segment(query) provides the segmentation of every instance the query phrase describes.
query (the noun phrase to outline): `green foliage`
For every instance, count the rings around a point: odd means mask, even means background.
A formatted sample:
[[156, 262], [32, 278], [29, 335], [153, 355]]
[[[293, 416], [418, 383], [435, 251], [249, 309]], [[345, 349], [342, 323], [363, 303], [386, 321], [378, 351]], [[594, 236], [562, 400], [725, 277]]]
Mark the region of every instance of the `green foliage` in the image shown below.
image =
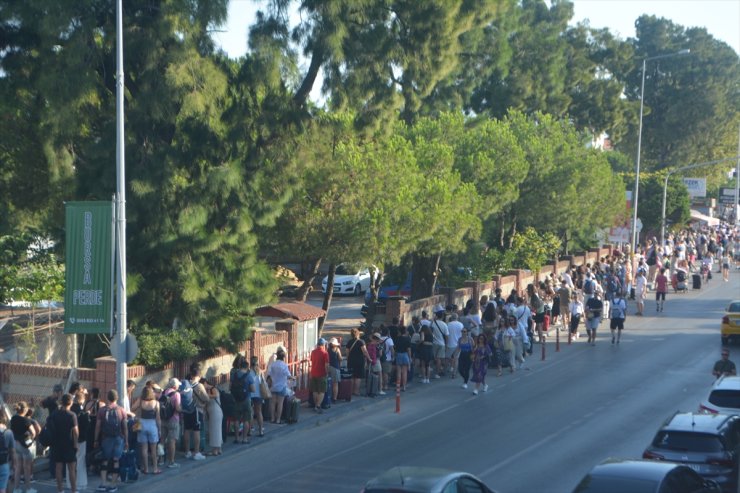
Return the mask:
[[139, 348], [139, 352], [135, 362], [153, 368], [159, 368], [172, 361], [180, 361], [197, 356], [202, 343], [198, 338], [198, 334], [193, 329], [167, 330], [160, 330], [144, 325], [135, 332]]
[[[640, 235], [644, 238], [654, 236], [659, 237], [660, 233], [662, 214], [662, 205], [665, 173], [648, 173], [640, 174], [640, 188], [638, 208], [638, 216], [644, 225]], [[669, 179], [667, 191], [666, 208], [666, 220], [668, 225], [683, 227], [690, 218], [690, 197], [681, 177], [673, 175]]]
[[533, 227], [528, 227], [522, 232], [518, 232], [513, 236], [511, 251], [513, 265], [527, 269], [534, 272], [539, 272], [546, 262], [557, 257], [557, 254], [561, 247], [561, 241], [554, 235], [548, 232], [540, 234]]

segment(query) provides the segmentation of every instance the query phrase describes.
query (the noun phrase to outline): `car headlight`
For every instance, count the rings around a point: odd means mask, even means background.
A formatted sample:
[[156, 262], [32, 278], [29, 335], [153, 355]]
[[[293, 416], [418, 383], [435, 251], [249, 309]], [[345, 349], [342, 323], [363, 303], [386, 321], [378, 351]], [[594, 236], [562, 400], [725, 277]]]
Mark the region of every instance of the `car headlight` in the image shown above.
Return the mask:
[[355, 283], [351, 280], [346, 280], [341, 283], [344, 285], [350, 285]]

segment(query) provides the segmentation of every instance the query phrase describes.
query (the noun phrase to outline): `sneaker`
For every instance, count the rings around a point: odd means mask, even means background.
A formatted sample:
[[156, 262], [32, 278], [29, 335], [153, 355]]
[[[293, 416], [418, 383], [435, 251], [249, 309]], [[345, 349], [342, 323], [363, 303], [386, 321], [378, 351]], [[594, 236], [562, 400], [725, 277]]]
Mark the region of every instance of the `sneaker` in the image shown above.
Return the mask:
[[488, 390], [488, 385], [486, 384], [485, 383], [482, 389], [484, 393], [485, 392]]
[[434, 377], [435, 379], [439, 379], [441, 378], [439, 374], [435, 374]]
[[96, 489], [96, 491], [107, 491], [108, 489], [104, 484], [100, 484]]
[[118, 490], [117, 486], [112, 486], [110, 487], [109, 487], [105, 490], [109, 493], [114, 493], [118, 491]]
[[465, 383], [463, 383], [462, 386], [463, 389], [467, 389], [468, 387], [469, 386]]
[[379, 393], [379, 395], [386, 395], [386, 392], [381, 390]]
[[473, 395], [478, 395], [478, 390], [476, 389], [477, 390], [473, 390]]
[[193, 456], [192, 452], [188, 451], [187, 453], [186, 451], [185, 458], [187, 459], [191, 459]]
[[193, 456], [193, 460], [199, 461], [201, 460], [205, 460], [206, 458], [204, 455], [199, 452]]
[[172, 463], [168, 465], [167, 466], [167, 467], [172, 469], [179, 468], [180, 466], [180, 464], [178, 463]]

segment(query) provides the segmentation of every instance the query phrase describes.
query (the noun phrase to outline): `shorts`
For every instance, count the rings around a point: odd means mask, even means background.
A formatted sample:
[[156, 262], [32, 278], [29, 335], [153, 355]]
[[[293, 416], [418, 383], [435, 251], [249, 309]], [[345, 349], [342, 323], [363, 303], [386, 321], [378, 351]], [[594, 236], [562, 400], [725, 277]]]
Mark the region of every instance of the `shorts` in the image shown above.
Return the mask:
[[[251, 421], [252, 417], [252, 408], [250, 399], [246, 399], [242, 401], [235, 402], [234, 409], [234, 418], [238, 421]], [[183, 415], [186, 416], [185, 423], [185, 429], [188, 430], [187, 417], [189, 415]], [[201, 429], [199, 428], [193, 430], [199, 431]]]
[[332, 381], [333, 384], [341, 381], [341, 373], [340, 369], [329, 366], [329, 377], [331, 377]]
[[662, 300], [665, 301], [666, 297], [666, 293], [664, 292], [656, 292], [656, 301]]
[[183, 422], [185, 431], [201, 431], [201, 425], [203, 422], [203, 413], [199, 410], [195, 409], [197, 410], [193, 413], [183, 413]]
[[610, 329], [613, 330], [617, 329], [621, 331], [622, 330], [624, 329], [624, 319], [622, 318], [611, 318], [610, 323]]
[[457, 348], [458, 347], [446, 347], [445, 350], [445, 358], [449, 359], [452, 358]]
[[281, 388], [283, 389], [270, 389], [273, 396], [284, 397], [288, 395], [288, 388], [286, 387]]
[[181, 430], [180, 429], [180, 424], [179, 420], [170, 419], [164, 424], [162, 432], [164, 442], [165, 441], [170, 440], [177, 441], [179, 438]]
[[446, 346], [442, 345], [433, 345], [433, 357], [436, 359], [441, 359], [445, 357], [445, 352]]
[[0, 465], [0, 489], [5, 490], [7, 487], [10, 474], [10, 466], [9, 462], [4, 464]]
[[543, 311], [542, 313], [538, 313], [534, 315], [534, 322], [537, 323], [542, 323], [544, 322], [545, 314]]
[[401, 366], [410, 366], [410, 359], [408, 353], [404, 352], [405, 353], [397, 353], [396, 356], [396, 365]]
[[264, 399], [261, 397], [251, 397], [250, 399], [252, 408], [253, 410], [253, 416], [254, 414], [254, 407], [260, 405], [262, 405], [264, 403]]
[[309, 380], [309, 391], [316, 393], [325, 393], [327, 389], [327, 377], [311, 377]]
[[100, 444], [103, 454], [103, 458], [109, 460], [118, 460], [123, 455], [124, 449], [124, 442], [123, 437], [104, 437]]
[[21, 459], [30, 460], [34, 460], [36, 456], [36, 447], [35, 442], [28, 448], [21, 444], [20, 442], [16, 441], [15, 446], [16, 456]]
[[160, 438], [159, 431], [157, 427], [156, 420], [152, 419], [140, 419], [141, 428], [138, 434], [137, 440], [139, 444], [158, 443]]
[[422, 344], [419, 348], [418, 356], [421, 361], [428, 363], [434, 359], [434, 355], [433, 346], [429, 344]]
[[70, 444], [63, 447], [53, 446], [51, 448], [51, 457], [53, 462], [66, 464], [73, 463], [77, 462], [77, 450], [73, 448]]
[[587, 330], [596, 330], [599, 326], [601, 321], [601, 317], [594, 317], [590, 319], [587, 318], [586, 322], [586, 326]]

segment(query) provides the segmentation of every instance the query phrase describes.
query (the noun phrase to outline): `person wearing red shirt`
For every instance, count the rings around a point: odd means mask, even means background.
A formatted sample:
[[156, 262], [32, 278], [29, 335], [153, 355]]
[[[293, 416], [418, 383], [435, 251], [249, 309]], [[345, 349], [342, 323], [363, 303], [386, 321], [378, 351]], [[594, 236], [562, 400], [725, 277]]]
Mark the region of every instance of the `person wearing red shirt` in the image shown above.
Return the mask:
[[316, 413], [322, 413], [321, 403], [327, 390], [327, 379], [329, 364], [329, 356], [326, 350], [326, 340], [323, 338], [319, 338], [316, 348], [312, 351], [310, 356], [311, 362], [309, 385], [309, 391], [313, 393], [313, 397], [315, 406]]
[[656, 311], [662, 312], [667, 290], [668, 280], [667, 276], [665, 275], [666, 269], [661, 267], [660, 274], [655, 278], [656, 288]]

